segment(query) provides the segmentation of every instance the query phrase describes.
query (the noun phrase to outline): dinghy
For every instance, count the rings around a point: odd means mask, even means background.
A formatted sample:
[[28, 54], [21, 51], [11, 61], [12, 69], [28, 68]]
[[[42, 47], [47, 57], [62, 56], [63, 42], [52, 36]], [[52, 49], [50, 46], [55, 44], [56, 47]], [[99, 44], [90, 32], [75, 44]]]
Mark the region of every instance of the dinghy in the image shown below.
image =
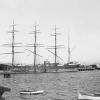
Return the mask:
[[37, 91], [29, 91], [23, 90], [25, 91], [20, 91], [20, 94], [27, 95], [36, 95], [44, 93], [44, 91], [43, 90]]
[[82, 93], [78, 93], [78, 100], [100, 100], [100, 93], [98, 94], [93, 94], [89, 95]]

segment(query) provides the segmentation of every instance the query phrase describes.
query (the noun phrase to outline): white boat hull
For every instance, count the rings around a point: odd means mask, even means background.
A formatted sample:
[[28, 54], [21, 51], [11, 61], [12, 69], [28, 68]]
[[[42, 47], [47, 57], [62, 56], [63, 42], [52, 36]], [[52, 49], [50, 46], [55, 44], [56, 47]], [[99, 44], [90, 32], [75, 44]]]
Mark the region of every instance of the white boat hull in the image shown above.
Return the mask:
[[44, 91], [42, 90], [40, 91], [21, 91], [20, 94], [27, 95], [36, 95], [44, 93]]
[[90, 95], [89, 95], [78, 93], [78, 100], [100, 100], [100, 96]]

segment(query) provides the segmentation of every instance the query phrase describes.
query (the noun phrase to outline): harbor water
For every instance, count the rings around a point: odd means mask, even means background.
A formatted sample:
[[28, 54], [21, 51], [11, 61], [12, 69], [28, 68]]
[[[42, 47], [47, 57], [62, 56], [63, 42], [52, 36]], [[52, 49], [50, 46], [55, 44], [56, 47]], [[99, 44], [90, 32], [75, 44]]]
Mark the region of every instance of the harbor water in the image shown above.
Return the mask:
[[[5, 92], [3, 96], [5, 97], [5, 100], [77, 100], [78, 92], [83, 92], [88, 94], [89, 93], [93, 93], [100, 92], [100, 72], [99, 70], [96, 70], [92, 71], [87, 71], [71, 72], [47, 73], [28, 74], [15, 74], [11, 75], [11, 78], [4, 78], [4, 76], [2, 75], [0, 75], [0, 85], [3, 86], [9, 87], [11, 88], [11, 92]], [[40, 90], [44, 90], [44, 92], [43, 94], [35, 95], [20, 95], [20, 91], [22, 90], [35, 90], [33, 91]]]

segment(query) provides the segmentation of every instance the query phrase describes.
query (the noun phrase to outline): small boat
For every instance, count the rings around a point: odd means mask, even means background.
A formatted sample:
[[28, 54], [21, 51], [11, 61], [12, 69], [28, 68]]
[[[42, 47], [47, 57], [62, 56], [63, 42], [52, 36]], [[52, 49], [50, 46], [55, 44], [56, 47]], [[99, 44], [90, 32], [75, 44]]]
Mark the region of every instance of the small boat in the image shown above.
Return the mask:
[[44, 91], [43, 90], [37, 91], [31, 91], [23, 90], [25, 91], [20, 91], [20, 94], [27, 95], [36, 95], [44, 93]]
[[88, 95], [84, 93], [78, 93], [78, 99], [76, 100], [100, 100], [100, 93], [96, 94], [92, 94]]

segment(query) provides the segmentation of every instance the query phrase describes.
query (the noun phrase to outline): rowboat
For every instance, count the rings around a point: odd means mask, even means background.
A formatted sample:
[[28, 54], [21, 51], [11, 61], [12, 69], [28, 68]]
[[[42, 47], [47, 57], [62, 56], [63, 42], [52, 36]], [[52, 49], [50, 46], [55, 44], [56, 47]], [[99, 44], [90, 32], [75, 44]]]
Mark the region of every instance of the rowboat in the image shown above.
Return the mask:
[[44, 91], [43, 90], [37, 91], [29, 91], [23, 90], [25, 91], [20, 91], [20, 94], [27, 95], [36, 95], [44, 93]]
[[92, 94], [88, 95], [84, 93], [78, 93], [78, 100], [100, 100], [100, 93], [98, 94]]

